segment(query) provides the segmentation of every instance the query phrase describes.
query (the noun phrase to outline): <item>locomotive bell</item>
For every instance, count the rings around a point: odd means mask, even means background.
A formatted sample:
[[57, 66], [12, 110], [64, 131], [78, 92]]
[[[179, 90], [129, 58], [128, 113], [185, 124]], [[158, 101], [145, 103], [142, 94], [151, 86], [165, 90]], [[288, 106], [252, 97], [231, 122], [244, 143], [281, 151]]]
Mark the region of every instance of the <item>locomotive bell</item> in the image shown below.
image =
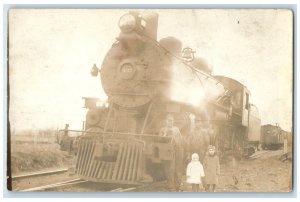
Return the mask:
[[194, 56], [195, 50], [194, 52], [191, 48], [187, 47], [183, 49], [182, 52], [182, 59], [183, 57], [185, 61], [190, 62], [194, 60]]

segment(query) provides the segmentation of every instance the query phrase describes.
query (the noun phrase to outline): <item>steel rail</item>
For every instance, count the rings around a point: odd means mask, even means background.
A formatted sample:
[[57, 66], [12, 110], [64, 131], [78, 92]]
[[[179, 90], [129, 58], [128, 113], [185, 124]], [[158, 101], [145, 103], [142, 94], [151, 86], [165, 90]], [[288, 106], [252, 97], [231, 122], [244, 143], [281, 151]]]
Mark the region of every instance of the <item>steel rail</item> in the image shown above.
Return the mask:
[[250, 159], [255, 159], [259, 158], [268, 153], [273, 152], [268, 150], [267, 151], [263, 151], [259, 153], [255, 153], [248, 158]]
[[61, 173], [67, 172], [69, 170], [67, 169], [59, 169], [61, 170], [47, 171], [35, 173], [26, 174], [14, 176], [11, 177], [12, 180], [15, 180], [27, 178], [34, 177], [47, 175], [51, 175]]
[[40, 186], [26, 189], [21, 190], [17, 190], [22, 192], [37, 191], [46, 191], [47, 189], [56, 188], [64, 186], [66, 186], [82, 183], [87, 181], [80, 179], [72, 179], [74, 180], [69, 180], [56, 183], [47, 185]]

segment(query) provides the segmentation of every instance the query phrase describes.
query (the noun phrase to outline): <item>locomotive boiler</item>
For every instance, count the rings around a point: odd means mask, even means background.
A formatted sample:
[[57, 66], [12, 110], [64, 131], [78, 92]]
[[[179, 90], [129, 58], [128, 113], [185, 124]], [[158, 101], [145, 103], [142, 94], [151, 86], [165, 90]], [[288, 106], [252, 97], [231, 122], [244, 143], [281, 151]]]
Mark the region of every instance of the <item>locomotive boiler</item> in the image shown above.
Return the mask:
[[[94, 77], [100, 75], [102, 86], [108, 98], [106, 105], [100, 105], [97, 98], [84, 98], [87, 110], [84, 134], [77, 139], [75, 172], [80, 178], [97, 182], [108, 182], [128, 184], [137, 184], [145, 182], [150, 182], [159, 178], [165, 162], [174, 162], [174, 144], [171, 137], [165, 137], [159, 136], [159, 131], [164, 125], [165, 117], [169, 114], [173, 115], [175, 124], [179, 129], [185, 140], [192, 134], [197, 135], [205, 131], [212, 131], [208, 143], [216, 145], [219, 153], [223, 155], [230, 153], [240, 156], [249, 156], [254, 152], [260, 137], [260, 121], [257, 108], [250, 101], [250, 92], [246, 87], [237, 81], [228, 77], [212, 75], [210, 66], [201, 58], [195, 56], [193, 50], [188, 47], [183, 49], [180, 41], [172, 36], [157, 40], [158, 14], [149, 12], [141, 13], [131, 12], [122, 16], [119, 21], [120, 33], [115, 42], [104, 58], [100, 70], [94, 65], [91, 72]], [[185, 150], [189, 150], [188, 145]]]

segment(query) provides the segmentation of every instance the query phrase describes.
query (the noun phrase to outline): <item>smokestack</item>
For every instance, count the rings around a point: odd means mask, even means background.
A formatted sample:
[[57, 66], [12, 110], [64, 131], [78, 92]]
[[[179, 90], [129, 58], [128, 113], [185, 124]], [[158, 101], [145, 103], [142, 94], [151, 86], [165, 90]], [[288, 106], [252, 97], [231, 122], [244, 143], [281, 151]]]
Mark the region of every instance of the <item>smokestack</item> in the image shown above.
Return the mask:
[[[158, 14], [153, 12], [148, 11], [146, 12], [141, 13], [141, 22], [142, 26], [145, 26], [145, 31], [144, 29], [145, 35], [146, 35], [151, 38], [155, 40], [157, 40], [157, 36], [158, 18]], [[144, 25], [142, 24], [145, 23]], [[144, 19], [144, 23], [143, 21]]]

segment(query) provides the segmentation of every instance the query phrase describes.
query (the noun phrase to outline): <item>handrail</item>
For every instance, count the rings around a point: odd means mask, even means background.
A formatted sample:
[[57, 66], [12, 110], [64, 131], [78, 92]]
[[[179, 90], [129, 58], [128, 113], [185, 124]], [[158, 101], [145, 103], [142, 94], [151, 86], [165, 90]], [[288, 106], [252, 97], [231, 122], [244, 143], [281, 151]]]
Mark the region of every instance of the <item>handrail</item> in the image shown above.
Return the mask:
[[74, 130], [68, 130], [62, 129], [58, 131], [71, 132], [78, 132], [91, 133], [96, 134], [100, 133], [106, 135], [106, 134], [109, 135], [124, 135], [135, 136], [152, 137], [164, 139], [170, 139], [173, 137], [168, 137], [156, 135], [148, 134], [140, 134], [132, 133], [116, 132], [107, 132], [101, 131], [95, 132], [97, 131], [90, 131]]

